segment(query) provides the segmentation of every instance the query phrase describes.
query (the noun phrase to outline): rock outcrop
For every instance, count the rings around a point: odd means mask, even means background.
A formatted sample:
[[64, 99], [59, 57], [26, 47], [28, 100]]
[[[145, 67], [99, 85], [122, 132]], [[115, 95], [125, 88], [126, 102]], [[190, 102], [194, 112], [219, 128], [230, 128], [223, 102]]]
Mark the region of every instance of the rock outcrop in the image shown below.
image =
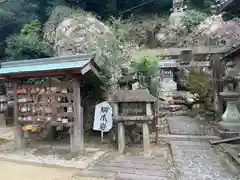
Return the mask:
[[[57, 7], [53, 12], [45, 26], [44, 38], [54, 44], [55, 55], [58, 56], [75, 54], [80, 53], [85, 53], [90, 49], [89, 45], [97, 41], [95, 40], [101, 38], [107, 40], [106, 37], [111, 36], [112, 33], [110, 28], [90, 14], [83, 12], [76, 12], [70, 8], [64, 7]], [[66, 13], [60, 12], [61, 10]]]
[[221, 14], [219, 15], [215, 15], [208, 18], [199, 25], [196, 29], [196, 31], [189, 35], [184, 43], [184, 44], [198, 46], [210, 45], [223, 46], [227, 45], [228, 46], [232, 46], [234, 47], [238, 45], [240, 41], [240, 24], [235, 21], [232, 20], [228, 21], [224, 21]]

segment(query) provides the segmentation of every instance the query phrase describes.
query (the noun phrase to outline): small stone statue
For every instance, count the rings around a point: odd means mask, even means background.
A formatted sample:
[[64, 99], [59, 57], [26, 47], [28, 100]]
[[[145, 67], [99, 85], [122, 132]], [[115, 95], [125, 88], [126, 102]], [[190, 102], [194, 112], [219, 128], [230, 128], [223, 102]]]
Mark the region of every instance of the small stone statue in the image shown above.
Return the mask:
[[127, 72], [129, 71], [125, 68], [125, 70], [123, 67], [122, 72], [122, 77], [118, 80], [118, 84], [120, 87], [120, 89], [131, 90], [132, 88], [132, 84], [136, 83], [137, 81], [137, 79], [133, 77], [133, 75]]
[[184, 1], [182, 0], [173, 0], [173, 6], [171, 10], [172, 12], [169, 18], [169, 23], [174, 26], [176, 27], [180, 25], [181, 25], [182, 20], [185, 16], [185, 12], [183, 11], [187, 8], [184, 5]]

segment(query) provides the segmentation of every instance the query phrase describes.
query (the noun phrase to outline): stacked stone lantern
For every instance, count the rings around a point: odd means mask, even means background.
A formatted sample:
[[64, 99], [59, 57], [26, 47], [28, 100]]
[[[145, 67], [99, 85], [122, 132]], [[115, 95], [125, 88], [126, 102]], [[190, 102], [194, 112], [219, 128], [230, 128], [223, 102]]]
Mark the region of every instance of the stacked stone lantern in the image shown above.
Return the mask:
[[126, 145], [125, 134], [125, 130], [127, 123], [131, 122], [142, 126], [143, 141], [144, 149], [144, 154], [148, 154], [150, 146], [149, 122], [153, 120], [153, 112], [152, 108], [154, 103], [156, 99], [151, 95], [147, 89], [139, 89], [137, 90], [119, 90], [114, 93], [113, 98], [113, 109], [114, 115], [113, 119], [117, 122], [118, 126], [118, 148], [120, 153], [123, 153]]
[[[153, 119], [153, 112], [152, 108], [154, 103], [156, 99], [149, 93], [148, 89], [140, 89], [136, 87], [133, 89], [133, 85], [137, 83], [137, 79], [136, 79], [131, 75], [124, 72], [118, 82], [119, 88], [113, 95], [111, 99], [113, 103], [113, 119], [117, 124], [118, 128], [117, 132], [118, 140], [118, 149], [120, 153], [124, 152], [126, 144], [126, 133], [129, 129], [129, 125], [137, 125], [135, 127], [141, 127], [143, 136], [144, 154], [148, 154], [150, 146], [149, 124]], [[134, 136], [135, 140], [138, 137]]]
[[219, 94], [223, 97], [227, 104], [226, 110], [222, 116], [222, 121], [219, 123], [221, 128], [228, 131], [235, 132], [240, 132], [240, 114], [237, 105], [239, 101], [240, 95], [240, 93], [236, 92], [235, 90], [238, 83], [238, 81], [236, 78], [237, 72], [235, 68], [235, 64], [232, 62], [228, 62], [226, 65], [225, 75], [223, 78], [223, 79], [225, 86], [224, 92], [222, 92]]

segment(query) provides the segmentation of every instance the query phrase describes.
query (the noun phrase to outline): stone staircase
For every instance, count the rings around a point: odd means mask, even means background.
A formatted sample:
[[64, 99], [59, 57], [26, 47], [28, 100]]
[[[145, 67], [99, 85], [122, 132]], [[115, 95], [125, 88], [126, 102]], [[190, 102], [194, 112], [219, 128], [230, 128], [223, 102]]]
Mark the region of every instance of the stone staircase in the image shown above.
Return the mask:
[[[120, 155], [116, 155], [116, 153], [109, 153], [104, 157], [98, 161], [92, 166], [88, 168], [88, 172], [87, 174], [89, 178], [92, 175], [93, 178], [96, 174], [101, 174], [101, 176], [108, 180], [112, 179], [119, 180], [175, 180], [175, 169], [173, 169], [172, 161], [163, 157], [148, 157], [142, 156]], [[82, 177], [84, 173], [80, 172]]]

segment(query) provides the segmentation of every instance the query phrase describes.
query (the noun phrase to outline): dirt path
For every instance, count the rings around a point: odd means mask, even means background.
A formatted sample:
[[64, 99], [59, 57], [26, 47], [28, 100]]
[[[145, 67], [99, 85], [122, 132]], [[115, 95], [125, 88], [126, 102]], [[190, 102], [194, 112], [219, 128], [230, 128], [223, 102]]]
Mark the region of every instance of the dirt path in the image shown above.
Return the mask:
[[36, 166], [14, 163], [12, 162], [0, 161], [0, 170], [1, 168], [0, 179], [3, 180], [44, 180], [94, 180], [91, 178], [89, 178], [77, 177], [73, 175], [78, 172], [76, 170], [63, 169], [57, 168], [53, 168]]

